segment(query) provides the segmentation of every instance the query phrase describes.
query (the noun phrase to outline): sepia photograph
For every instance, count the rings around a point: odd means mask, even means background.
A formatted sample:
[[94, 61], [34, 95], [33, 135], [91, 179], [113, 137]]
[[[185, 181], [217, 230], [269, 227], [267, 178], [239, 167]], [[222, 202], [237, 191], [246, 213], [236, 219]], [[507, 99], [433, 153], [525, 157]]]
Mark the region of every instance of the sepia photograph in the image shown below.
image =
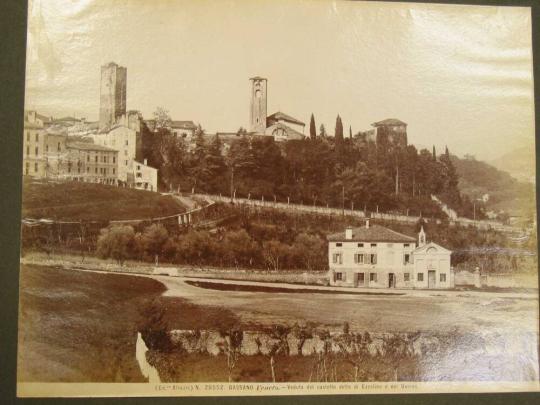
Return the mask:
[[28, 4], [24, 122], [22, 137], [22, 199], [17, 358], [17, 396], [22, 397], [205, 396], [504, 392], [539, 391], [539, 311], [534, 94], [531, 8], [520, 7], [330, 0], [30, 0]]

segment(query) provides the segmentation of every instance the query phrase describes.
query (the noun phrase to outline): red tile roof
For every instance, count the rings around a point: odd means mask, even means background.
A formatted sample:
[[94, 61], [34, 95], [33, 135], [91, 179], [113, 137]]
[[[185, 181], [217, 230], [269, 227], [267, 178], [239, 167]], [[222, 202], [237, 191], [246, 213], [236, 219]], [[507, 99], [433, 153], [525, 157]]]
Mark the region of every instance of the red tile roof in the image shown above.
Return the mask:
[[67, 144], [67, 148], [96, 151], [115, 152], [119, 152], [115, 149], [114, 149], [100, 145], [88, 142], [68, 142]]
[[398, 119], [393, 118], [389, 118], [378, 122], [373, 123], [372, 126], [376, 127], [379, 126], [396, 126], [407, 125], [406, 123]]
[[416, 238], [406, 235], [397, 232], [379, 225], [370, 225], [368, 229], [364, 226], [356, 228], [353, 228], [353, 232], [352, 239], [345, 239], [345, 231], [327, 236], [328, 241], [348, 241], [371, 242], [393, 242], [400, 243], [398, 242], [407, 243], [416, 242]]
[[299, 125], [305, 126], [305, 123], [284, 113], [278, 111], [278, 112], [275, 113], [267, 117], [267, 122], [273, 120], [277, 121], [282, 120], [291, 123]]
[[173, 128], [189, 129], [194, 130], [197, 128], [193, 121], [184, 121], [172, 120], [170, 126]]

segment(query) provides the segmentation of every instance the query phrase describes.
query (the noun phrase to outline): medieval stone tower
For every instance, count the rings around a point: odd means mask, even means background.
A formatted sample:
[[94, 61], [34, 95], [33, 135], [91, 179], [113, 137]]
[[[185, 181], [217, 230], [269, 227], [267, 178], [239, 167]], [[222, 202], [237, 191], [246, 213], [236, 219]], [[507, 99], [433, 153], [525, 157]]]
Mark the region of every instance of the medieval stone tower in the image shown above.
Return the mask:
[[126, 95], [127, 73], [127, 69], [118, 65], [113, 61], [101, 67], [100, 103], [99, 128], [101, 129], [109, 127], [115, 123], [117, 119], [126, 113]]
[[252, 83], [251, 96], [250, 121], [250, 131], [263, 135], [266, 129], [267, 107], [267, 79], [258, 76], [249, 79]]

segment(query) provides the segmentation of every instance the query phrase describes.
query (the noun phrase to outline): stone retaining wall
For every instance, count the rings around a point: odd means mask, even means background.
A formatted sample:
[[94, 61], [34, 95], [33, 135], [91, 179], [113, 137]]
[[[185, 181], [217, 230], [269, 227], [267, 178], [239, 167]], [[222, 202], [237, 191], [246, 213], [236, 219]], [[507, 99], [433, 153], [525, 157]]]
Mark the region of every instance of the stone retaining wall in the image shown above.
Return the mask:
[[[448, 351], [458, 350], [481, 355], [491, 355], [499, 353], [531, 356], [536, 350], [537, 336], [533, 333], [517, 333], [511, 336], [494, 333], [490, 334], [441, 334], [417, 333], [365, 333], [317, 332], [310, 334], [294, 332], [285, 333], [280, 336], [270, 332], [248, 331], [238, 331], [240, 338], [235, 350], [245, 356], [260, 355], [268, 355], [280, 348], [280, 353], [295, 356], [307, 356], [315, 354], [336, 353], [373, 356], [386, 354], [390, 351], [419, 356]], [[215, 356], [228, 351], [231, 347], [231, 339], [229, 334], [211, 330], [174, 330], [169, 332], [170, 339], [175, 349], [191, 353], [209, 354]]]

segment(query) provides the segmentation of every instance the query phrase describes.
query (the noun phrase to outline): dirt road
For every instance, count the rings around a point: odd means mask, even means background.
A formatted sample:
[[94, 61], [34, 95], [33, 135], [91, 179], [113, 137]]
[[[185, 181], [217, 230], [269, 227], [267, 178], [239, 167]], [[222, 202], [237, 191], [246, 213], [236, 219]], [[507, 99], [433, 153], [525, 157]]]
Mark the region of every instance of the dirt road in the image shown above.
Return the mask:
[[341, 328], [344, 322], [348, 322], [352, 330], [387, 331], [401, 331], [412, 332], [416, 331], [443, 332], [449, 331], [495, 333], [538, 332], [538, 298], [531, 294], [522, 296], [491, 293], [472, 294], [452, 292], [423, 291], [419, 294], [390, 296], [386, 295], [362, 295], [309, 293], [226, 291], [197, 287], [186, 283], [186, 279], [162, 276], [151, 276], [164, 283], [168, 290], [163, 295], [182, 297], [196, 304], [222, 307], [231, 310], [244, 321], [268, 325], [279, 323], [299, 323], [314, 322], [332, 328]]

